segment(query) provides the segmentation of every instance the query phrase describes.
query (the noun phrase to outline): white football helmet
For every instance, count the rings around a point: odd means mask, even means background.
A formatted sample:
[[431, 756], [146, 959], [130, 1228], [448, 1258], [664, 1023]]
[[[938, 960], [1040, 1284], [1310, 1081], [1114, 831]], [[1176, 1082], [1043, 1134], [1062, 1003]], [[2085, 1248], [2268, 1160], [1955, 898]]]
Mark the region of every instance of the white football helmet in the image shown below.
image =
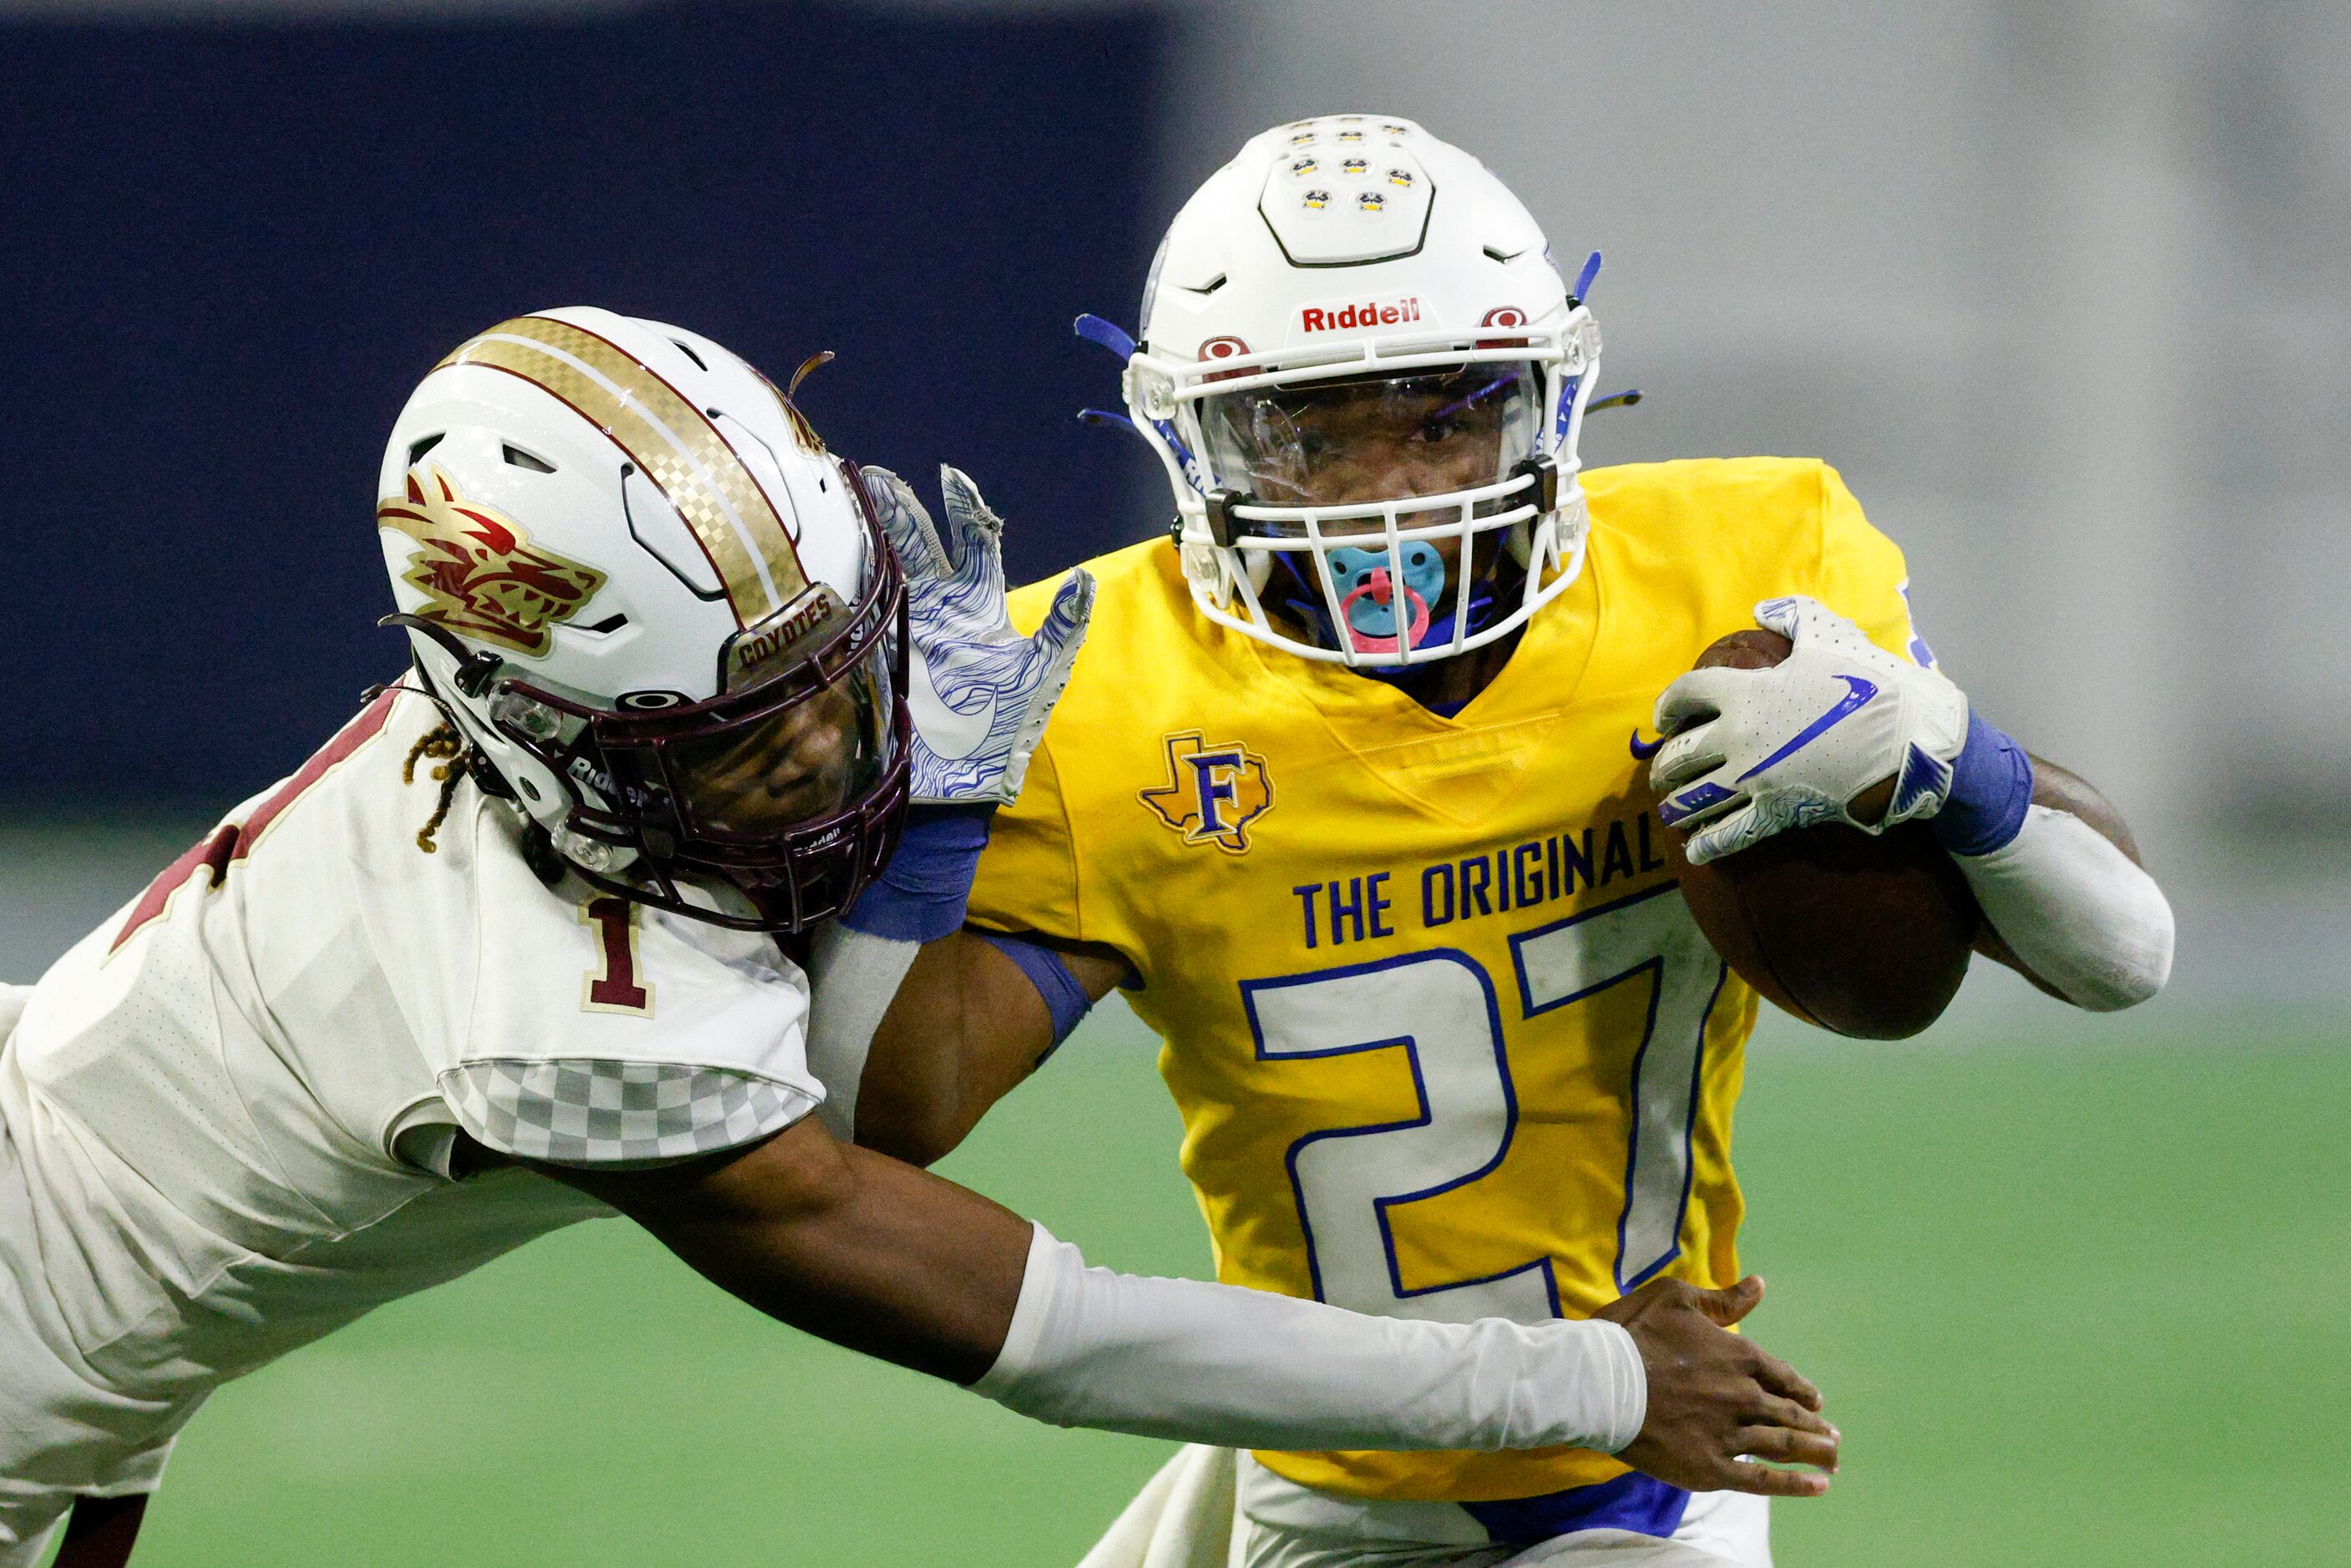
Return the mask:
[[[1581, 570], [1586, 519], [1576, 447], [1602, 346], [1595, 322], [1554, 267], [1541, 229], [1521, 204], [1476, 159], [1400, 118], [1350, 113], [1298, 121], [1256, 136], [1188, 201], [1166, 234], [1144, 289], [1141, 338], [1122, 383], [1130, 418], [1162, 457], [1177, 503], [1176, 534], [1192, 595], [1209, 618], [1310, 659], [1389, 668], [1449, 656], [1510, 634]], [[1382, 462], [1343, 472], [1332, 456], [1351, 433], [1402, 420], [1408, 437], [1392, 440]]]
[[897, 567], [854, 469], [830, 453], [788, 398], [737, 356], [703, 337], [659, 323], [576, 307], [503, 321], [457, 348], [423, 380], [397, 419], [382, 465], [377, 517], [386, 565], [420, 674], [476, 752], [486, 789], [507, 793], [588, 881], [624, 897], [740, 929], [793, 930], [846, 907], [893, 846], [907, 789], [904, 598]]

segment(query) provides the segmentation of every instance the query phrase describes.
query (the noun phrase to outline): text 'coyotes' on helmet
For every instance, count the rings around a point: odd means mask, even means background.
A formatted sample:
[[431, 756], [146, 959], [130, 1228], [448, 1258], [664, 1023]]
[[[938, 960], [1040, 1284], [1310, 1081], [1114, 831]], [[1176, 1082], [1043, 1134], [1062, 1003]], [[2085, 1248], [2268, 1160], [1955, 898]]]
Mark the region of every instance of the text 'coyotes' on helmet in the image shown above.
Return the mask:
[[396, 598], [422, 674], [503, 787], [588, 881], [639, 902], [741, 929], [795, 929], [844, 909], [893, 848], [907, 790], [904, 598], [896, 565], [852, 467], [829, 452], [788, 398], [735, 354], [695, 333], [599, 309], [571, 307], [507, 319], [459, 346], [425, 377], [396, 422], [381, 471], [377, 522]]
[[1144, 290], [1141, 338], [1123, 382], [1129, 415], [1162, 457], [1175, 495], [1184, 569], [1196, 603], [1211, 619], [1309, 658], [1388, 668], [1453, 655], [1507, 636], [1572, 580], [1581, 567], [1586, 517], [1576, 447], [1601, 350], [1597, 324], [1566, 286], [1531, 215], [1481, 162], [1403, 119], [1352, 113], [1298, 121], [1258, 135], [1186, 203], [1165, 235]]

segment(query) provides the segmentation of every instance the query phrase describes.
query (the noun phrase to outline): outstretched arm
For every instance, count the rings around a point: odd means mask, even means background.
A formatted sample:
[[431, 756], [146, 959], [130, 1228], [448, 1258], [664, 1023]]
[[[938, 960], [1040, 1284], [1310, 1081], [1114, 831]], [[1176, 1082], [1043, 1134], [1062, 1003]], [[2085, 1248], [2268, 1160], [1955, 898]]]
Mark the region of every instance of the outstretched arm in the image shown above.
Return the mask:
[[1138, 1278], [1087, 1267], [1076, 1250], [977, 1195], [873, 1153], [836, 1143], [812, 1117], [755, 1146], [658, 1170], [627, 1172], [537, 1167], [628, 1213], [705, 1276], [767, 1313], [836, 1342], [962, 1384], [1037, 1419], [1228, 1446], [1291, 1448], [1493, 1448], [1577, 1445], [1617, 1453], [1678, 1483], [1808, 1496], [1825, 1489], [1825, 1478], [1744, 1464], [1748, 1453], [1833, 1466], [1837, 1445], [1810, 1384], [1726, 1328], [1752, 1306], [1759, 1285], [1712, 1292], [1657, 1281], [1610, 1310], [1608, 1321], [1449, 1324], [1367, 1317], [1288, 1297], [1197, 1281]]
[[636, 1220], [705, 1277], [768, 1315], [834, 1343], [939, 1377], [968, 1385], [987, 1371], [1003, 1345], [1022, 1282], [1031, 1226], [985, 1197], [889, 1159], [839, 1143], [810, 1118], [756, 1147], [651, 1171], [617, 1171], [542, 1166], [546, 1174], [596, 1197]]

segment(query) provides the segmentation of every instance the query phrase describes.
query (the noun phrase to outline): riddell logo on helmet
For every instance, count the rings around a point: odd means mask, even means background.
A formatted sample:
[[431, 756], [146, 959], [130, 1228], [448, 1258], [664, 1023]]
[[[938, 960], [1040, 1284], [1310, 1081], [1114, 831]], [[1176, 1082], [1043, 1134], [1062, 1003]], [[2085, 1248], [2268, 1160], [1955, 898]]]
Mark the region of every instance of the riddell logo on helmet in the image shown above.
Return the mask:
[[1312, 306], [1301, 308], [1301, 328], [1306, 332], [1361, 329], [1420, 321], [1423, 308], [1418, 297], [1403, 297], [1383, 301], [1373, 298], [1339, 307]]

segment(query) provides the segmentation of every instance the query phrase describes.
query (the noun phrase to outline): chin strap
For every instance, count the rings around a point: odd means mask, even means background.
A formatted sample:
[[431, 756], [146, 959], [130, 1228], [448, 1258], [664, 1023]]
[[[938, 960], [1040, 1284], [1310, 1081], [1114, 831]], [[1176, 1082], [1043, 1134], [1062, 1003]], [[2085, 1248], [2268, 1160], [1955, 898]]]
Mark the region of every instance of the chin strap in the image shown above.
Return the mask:
[[[424, 664], [412, 657], [410, 671], [417, 684], [404, 685], [405, 678], [365, 690], [361, 700], [371, 701], [386, 690], [395, 687], [416, 694], [433, 704], [464, 746], [455, 761], [486, 796], [510, 802], [517, 800], [512, 786], [496, 770], [460, 717], [455, 706], [439, 692]], [[471, 653], [443, 627], [413, 616], [397, 614], [381, 618], [379, 626], [412, 628], [420, 631], [460, 660], [457, 679], [461, 689], [478, 696], [477, 687], [485, 687], [503, 661], [486, 652]], [[468, 685], [468, 664], [474, 664], [473, 685]]]
[[1141, 432], [1130, 418], [1117, 412], [1091, 408], [1079, 410], [1076, 417], [1079, 423], [1090, 427], [1105, 428], [1122, 428], [1130, 434], [1140, 436]]
[[[1123, 368], [1139, 350], [1135, 339], [1113, 322], [1092, 313], [1081, 313], [1073, 321], [1073, 335], [1105, 349], [1118, 358]], [[1078, 422], [1090, 427], [1123, 429], [1141, 439], [1142, 432], [1128, 415], [1107, 410], [1086, 408], [1077, 413]], [[1176, 455], [1186, 475], [1202, 472], [1196, 459], [1178, 436], [1172, 421], [1153, 420], [1153, 427]], [[1175, 529], [1180, 544], [1180, 519]]]
[[1137, 351], [1138, 345], [1134, 337], [1108, 319], [1092, 313], [1081, 313], [1073, 321], [1073, 330], [1076, 336], [1102, 347], [1117, 356], [1123, 364]]
[[[1132, 336], [1108, 319], [1091, 313], [1081, 313], [1073, 322], [1073, 335], [1102, 347], [1117, 356], [1123, 367], [1137, 350], [1137, 344]], [[1080, 410], [1076, 417], [1080, 423], [1093, 427], [1118, 427], [1136, 435], [1141, 434], [1130, 417], [1122, 413], [1105, 410], [1088, 408]]]
[[1582, 304], [1588, 299], [1591, 290], [1603, 264], [1602, 253], [1596, 249], [1589, 255], [1579, 274], [1569, 296], [1571, 308]]
[[450, 655], [456, 664], [455, 685], [465, 695], [477, 698], [484, 694], [503, 663], [499, 656], [486, 650], [472, 650], [444, 627], [423, 617], [400, 612], [381, 617], [376, 624], [384, 629], [401, 628], [423, 635]]

